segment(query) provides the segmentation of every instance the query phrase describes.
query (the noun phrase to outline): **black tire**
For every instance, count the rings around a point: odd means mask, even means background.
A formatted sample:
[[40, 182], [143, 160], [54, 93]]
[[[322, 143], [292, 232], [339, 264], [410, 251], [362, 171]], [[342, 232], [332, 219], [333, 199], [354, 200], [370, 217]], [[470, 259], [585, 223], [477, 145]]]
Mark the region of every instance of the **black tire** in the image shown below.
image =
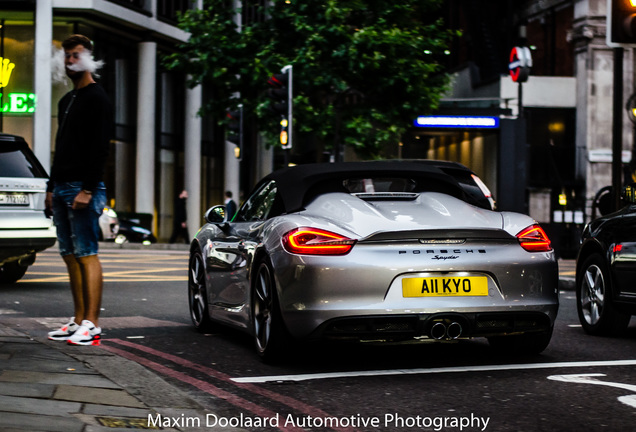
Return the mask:
[[256, 275], [252, 284], [252, 325], [255, 347], [257, 352], [262, 360], [267, 363], [280, 361], [288, 351], [291, 341], [282, 319], [279, 306], [273, 272], [268, 260], [264, 258], [256, 267]]
[[631, 316], [616, 309], [613, 303], [611, 279], [607, 265], [600, 254], [594, 254], [586, 258], [576, 279], [577, 310], [580, 322], [586, 333], [593, 335], [616, 335], [624, 331], [628, 326]]
[[16, 261], [6, 263], [0, 267], [0, 284], [11, 284], [16, 282], [22, 278], [25, 274], [28, 268], [28, 266], [21, 265]]
[[521, 355], [534, 355], [539, 354], [545, 350], [550, 343], [553, 331], [553, 328], [542, 332], [535, 332], [518, 335], [490, 337], [488, 340], [491, 347], [504, 354]]
[[188, 292], [188, 301], [191, 319], [196, 329], [201, 332], [212, 330], [214, 326], [210, 318], [209, 313], [206, 280], [206, 275], [204, 261], [201, 252], [197, 250], [191, 253], [189, 263]]

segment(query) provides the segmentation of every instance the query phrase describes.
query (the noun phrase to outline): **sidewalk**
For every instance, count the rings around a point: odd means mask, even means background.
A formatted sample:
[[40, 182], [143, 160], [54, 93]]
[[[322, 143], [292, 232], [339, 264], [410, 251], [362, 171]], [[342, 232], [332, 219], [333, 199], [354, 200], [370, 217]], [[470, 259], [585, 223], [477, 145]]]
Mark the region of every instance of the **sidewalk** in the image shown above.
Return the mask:
[[[85, 432], [120, 431], [135, 429], [161, 429], [148, 427], [149, 415], [156, 419], [159, 413], [165, 418], [198, 417], [204, 426], [206, 411], [186, 394], [138, 364], [115, 355], [100, 347], [78, 347], [47, 340], [45, 334], [34, 338], [0, 323], [0, 430], [7, 432], [27, 431], [32, 432]], [[165, 431], [181, 431], [185, 429], [160, 428]], [[186, 428], [189, 431], [213, 429]]]

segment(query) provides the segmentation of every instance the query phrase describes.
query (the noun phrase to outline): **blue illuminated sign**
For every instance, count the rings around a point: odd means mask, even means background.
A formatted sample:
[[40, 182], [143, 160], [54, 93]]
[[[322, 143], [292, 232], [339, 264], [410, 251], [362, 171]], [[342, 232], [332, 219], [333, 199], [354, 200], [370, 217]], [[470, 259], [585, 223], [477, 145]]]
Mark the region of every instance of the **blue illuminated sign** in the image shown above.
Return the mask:
[[499, 127], [499, 117], [483, 116], [420, 116], [414, 121], [414, 125], [418, 127], [441, 128], [480, 128], [491, 129]]

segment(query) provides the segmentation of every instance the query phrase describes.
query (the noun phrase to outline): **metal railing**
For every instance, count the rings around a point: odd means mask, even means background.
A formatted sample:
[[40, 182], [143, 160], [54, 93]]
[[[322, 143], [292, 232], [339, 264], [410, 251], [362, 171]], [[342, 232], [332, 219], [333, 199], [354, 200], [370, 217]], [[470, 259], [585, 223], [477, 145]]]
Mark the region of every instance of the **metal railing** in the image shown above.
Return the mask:
[[[194, 8], [197, 2], [194, 0], [156, 0], [156, 8], [157, 18], [163, 21], [176, 24], [178, 21], [178, 14]], [[150, 15], [153, 0], [107, 0], [113, 3], [120, 5], [144, 14]]]
[[107, 0], [109, 1], [142, 13], [149, 14], [149, 4], [150, 0]]
[[197, 2], [190, 0], [157, 0], [157, 15], [159, 19], [172, 23], [178, 23], [178, 16], [180, 13], [184, 13], [188, 10], [192, 9]]

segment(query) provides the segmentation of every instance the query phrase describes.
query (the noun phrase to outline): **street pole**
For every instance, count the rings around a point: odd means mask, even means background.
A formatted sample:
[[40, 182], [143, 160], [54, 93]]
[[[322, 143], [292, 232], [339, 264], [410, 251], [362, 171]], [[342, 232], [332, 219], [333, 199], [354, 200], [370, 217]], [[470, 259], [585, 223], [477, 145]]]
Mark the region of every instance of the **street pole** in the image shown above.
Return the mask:
[[518, 103], [519, 105], [518, 110], [519, 110], [518, 115], [519, 119], [524, 117], [523, 106], [523, 93], [522, 82], [518, 82]]
[[620, 197], [622, 185], [622, 128], [623, 124], [622, 120], [623, 112], [623, 58], [624, 50], [622, 47], [614, 48], [613, 93], [613, 116], [612, 139], [612, 197], [615, 211], [620, 208]]
[[293, 65], [287, 65], [281, 69], [281, 73], [288, 73], [288, 78], [287, 89], [288, 87], [287, 104], [288, 109], [287, 116], [288, 125], [287, 128], [287, 144], [284, 148], [288, 150], [292, 148], [293, 144]]

